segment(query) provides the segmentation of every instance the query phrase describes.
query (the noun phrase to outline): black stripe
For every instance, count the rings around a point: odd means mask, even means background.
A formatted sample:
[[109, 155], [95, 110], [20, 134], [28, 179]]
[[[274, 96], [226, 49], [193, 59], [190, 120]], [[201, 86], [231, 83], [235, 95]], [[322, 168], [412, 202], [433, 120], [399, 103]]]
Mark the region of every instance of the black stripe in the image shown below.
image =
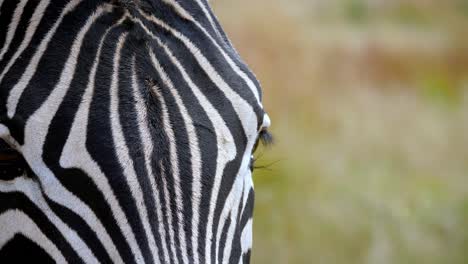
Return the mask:
[[[118, 110], [121, 124], [126, 145], [129, 151], [129, 155], [132, 159], [138, 183], [142, 190], [144, 205], [146, 207], [149, 219], [140, 219], [140, 221], [148, 221], [151, 228], [151, 234], [156, 241], [160, 236], [158, 232], [157, 221], [149, 221], [157, 218], [153, 196], [154, 189], [152, 191], [146, 168], [142, 140], [139, 136], [137, 110], [135, 109], [136, 103], [133, 93], [132, 80], [132, 69], [131, 64], [135, 51], [145, 49], [146, 43], [145, 39], [141, 39], [141, 34], [137, 34], [133, 25], [131, 25], [130, 32], [122, 48], [121, 55], [122, 60], [120, 65], [119, 72], [118, 94], [119, 106]], [[145, 234], [144, 240], [146, 244], [143, 254], [149, 257], [151, 256], [148, 239]], [[155, 244], [162, 250], [159, 243]], [[138, 214], [133, 217], [139, 217]]]
[[[169, 6], [162, 6], [158, 9], [153, 10], [153, 16], [161, 20], [166, 24], [186, 37], [198, 48], [205, 58], [206, 57], [223, 78], [226, 83], [241, 97], [253, 107], [255, 112], [260, 116], [262, 116], [263, 111], [257, 103], [254, 95], [250, 88], [247, 87], [247, 83], [239, 76], [233, 70], [219, 50], [207, 36], [194, 24], [181, 19], [168, 19], [172, 13], [175, 17], [174, 11]], [[164, 34], [171, 34], [162, 29], [154, 22], [149, 22], [152, 26], [149, 28], [153, 28], [156, 32], [160, 32]], [[246, 72], [245, 64], [239, 61], [237, 57], [231, 55], [231, 60]], [[228, 56], [231, 54], [235, 54], [234, 52], [225, 50]], [[222, 41], [219, 45], [223, 48]], [[157, 33], [154, 35], [162, 35]], [[172, 40], [176, 42], [180, 40]], [[164, 40], [168, 40], [165, 37]]]
[[3, 69], [10, 60], [23, 40], [25, 36], [26, 31], [33, 13], [39, 2], [37, 1], [28, 1], [24, 8], [24, 9], [17, 27], [13, 38], [9, 48], [0, 62], [0, 69]]
[[[107, 219], [104, 225], [114, 241], [118, 239], [117, 247], [129, 255], [129, 246], [121, 243], [125, 240], [123, 236], [119, 231], [112, 217], [112, 213], [103, 196], [91, 180], [86, 174], [79, 170], [72, 169], [68, 170], [61, 168], [59, 162], [63, 148], [68, 137], [74, 117], [81, 101], [81, 98], [87, 85], [88, 77], [94, 61], [89, 59], [89, 57], [95, 57], [100, 41], [109, 25], [114, 24], [121, 14], [105, 14], [97, 20], [85, 36], [78, 60], [75, 75], [70, 85], [70, 88], [56, 114], [52, 120], [44, 146], [44, 153], [43, 158], [48, 167], [52, 170], [62, 184], [87, 204], [101, 220]], [[67, 210], [57, 204], [53, 207], [55, 212], [63, 217], [65, 222], [76, 229], [81, 236], [87, 241], [91, 249], [98, 259], [105, 263], [109, 263], [110, 259], [108, 255], [92, 230], [83, 220], [80, 216], [72, 212], [64, 211]]]
[[[0, 250], [0, 258], [4, 264], [29, 263], [33, 258], [36, 263], [46, 264], [51, 263], [56, 263], [47, 252], [34, 242], [30, 240], [21, 234], [15, 234], [13, 238], [4, 245]], [[27, 252], [27, 254], [24, 253]]]
[[[70, 54], [72, 46], [76, 36], [84, 25], [89, 17], [96, 8], [96, 4], [92, 5], [85, 1], [77, 6], [75, 10], [66, 15], [51, 40], [38, 65], [37, 70], [25, 90], [18, 103], [17, 110], [15, 115], [27, 119], [42, 105], [58, 83], [66, 62]], [[59, 60], [56, 58], [62, 58]]]
[[83, 263], [83, 260], [80, 258], [57, 228], [51, 223], [45, 214], [31, 202], [27, 196], [22, 193], [17, 192], [13, 193], [0, 193], [0, 215], [7, 211], [15, 209], [21, 211], [30, 217], [35, 223], [41, 231], [58, 249], [69, 263]]
[[[83, 240], [93, 253], [100, 263], [113, 263], [108, 253], [94, 231], [91, 229], [81, 217], [71, 210], [56, 203], [50, 200], [48, 200], [49, 205], [55, 214], [71, 228], [76, 231], [77, 235]], [[72, 177], [80, 177], [84, 176], [82, 173], [77, 171], [77, 174], [67, 173], [63, 176]], [[92, 196], [92, 192], [86, 192], [92, 197], [100, 197], [98, 196]], [[83, 186], [79, 184], [73, 186], [76, 187]], [[95, 202], [97, 200], [92, 200]]]
[[[19, 144], [24, 144], [24, 130], [23, 130], [26, 119], [21, 116], [16, 116], [11, 120], [6, 118], [6, 105], [9, 92], [21, 77], [44, 37], [51, 28], [60, 15], [64, 6], [67, 3], [62, 0], [56, 0], [51, 2], [44, 13], [43, 18], [39, 24], [35, 33], [31, 40], [30, 44], [12, 66], [0, 84], [1, 87], [0, 92], [0, 122], [1, 122], [8, 126], [11, 134]], [[0, 69], [2, 73], [4, 69]]]
[[[229, 192], [235, 179], [233, 176], [236, 175], [240, 167], [247, 142], [247, 138], [243, 129], [242, 124], [230, 101], [211, 80], [195, 59], [191, 53], [183, 44], [172, 36], [164, 33], [165, 31], [155, 32], [159, 36], [164, 36], [164, 42], [172, 51], [179, 61], [184, 62], [187, 72], [194, 82], [207, 97], [210, 102], [218, 111], [221, 115], [223, 119], [230, 129], [236, 143], [238, 155], [234, 160], [227, 165], [223, 175], [218, 199], [216, 203], [216, 207], [213, 225], [213, 234], [216, 234], [218, 221], [226, 199]], [[211, 262], [214, 262], [215, 242], [212, 245], [212, 257]], [[206, 190], [211, 193], [212, 188]], [[160, 58], [162, 53], [157, 53]], [[214, 177], [210, 179], [215, 180]]]
[[[202, 166], [200, 217], [198, 239], [200, 263], [215, 262], [216, 245], [220, 246], [218, 258], [222, 261], [229, 227], [235, 224], [235, 231], [229, 263], [237, 263], [241, 257], [250, 258], [250, 251], [242, 257], [241, 232], [252, 215], [254, 190], [250, 190], [245, 211], [241, 214], [242, 203], [234, 205], [240, 208], [234, 224], [229, 216], [224, 225], [220, 227], [220, 216], [237, 177], [248, 142], [241, 120], [244, 116], [238, 116], [231, 101], [211, 79], [185, 45], [170, 33], [153, 23], [146, 22], [139, 16], [151, 31], [160, 38], [182, 64], [187, 73], [224, 121], [233, 136], [237, 151], [235, 159], [227, 164], [222, 174], [219, 194], [212, 193], [218, 156], [218, 144], [214, 127], [203, 107], [165, 51], [140, 28], [128, 20], [122, 26], [112, 30], [105, 40], [97, 73], [95, 91], [90, 109], [86, 147], [107, 178], [135, 238], [146, 262], [152, 262], [148, 238], [142, 221], [148, 221], [158, 249], [159, 257], [163, 263], [174, 262], [169, 235], [170, 230], [174, 231], [176, 257], [181, 264], [183, 259], [178, 233], [185, 234], [189, 261], [193, 261], [192, 234], [192, 209], [193, 177], [190, 141], [182, 114], [171, 92], [151, 63], [146, 45], [152, 50], [177, 90], [192, 120], [199, 143]], [[77, 169], [62, 169], [59, 163], [60, 157], [82, 98], [96, 53], [97, 47], [105, 29], [117, 19], [117, 15], [113, 14], [99, 19], [85, 37], [74, 76], [69, 89], [50, 125], [44, 146], [42, 158], [63, 186], [69, 190], [92, 210], [103, 224], [121, 255], [125, 263], [136, 263], [130, 247], [121, 231], [105, 196], [86, 173]], [[37, 70], [20, 99], [15, 117], [11, 120], [6, 118], [6, 101], [9, 92], [22, 75], [41, 41], [62, 11], [63, 1], [55, 0], [50, 4], [29, 46], [6, 75], [0, 86], [0, 122], [8, 126], [13, 136], [22, 145], [25, 121], [42, 105], [57, 83], [75, 37], [99, 1], [84, 0], [71, 14], [67, 15], [50, 42]], [[191, 22], [179, 17], [171, 6], [161, 1], [152, 1], [150, 11], [170, 26], [191, 40], [219, 73], [227, 84], [254, 109], [261, 124], [263, 111], [245, 81], [235, 73], [219, 50], [203, 32]], [[140, 219], [139, 209], [122, 168], [126, 164], [120, 164], [112, 136], [110, 117], [110, 83], [117, 40], [125, 32], [129, 32], [122, 50], [118, 89], [120, 122], [122, 126], [124, 139], [135, 169], [138, 183], [143, 193], [143, 201], [148, 213], [148, 219]], [[142, 143], [136, 118], [136, 104], [131, 85], [131, 71], [130, 63], [135, 55], [139, 86], [148, 110], [148, 121], [154, 147], [151, 159], [166, 235], [163, 238], [159, 225], [154, 194], [146, 167]], [[101, 262], [110, 264], [111, 258], [91, 226], [86, 223], [81, 216], [46, 197], [47, 202], [54, 213], [76, 232]], [[213, 26], [195, 2], [175, 0], [201, 23], [240, 69], [259, 87], [258, 83], [228, 42], [215, 17]], [[179, 230], [178, 208], [175, 199], [174, 173], [171, 168], [169, 145], [170, 140], [175, 142], [180, 173], [180, 185], [183, 204], [182, 212], [185, 230]], [[0, 62], [0, 73], [24, 38], [24, 31], [38, 1], [29, 1], [14, 36], [12, 47], [5, 55], [5, 60]], [[169, 118], [175, 137], [168, 139], [162, 121], [162, 110], [156, 94], [151, 92], [152, 85], [156, 85], [167, 106]], [[204, 256], [207, 228], [211, 228], [214, 237], [211, 243], [212, 256]], [[211, 196], [216, 195], [213, 225], [207, 226]], [[164, 178], [168, 186], [168, 194], [162, 187], [161, 169], [165, 170]], [[162, 243], [168, 243], [169, 259], [164, 259]], [[5, 41], [5, 33], [0, 31], [0, 43]], [[71, 252], [63, 251], [66, 258], [72, 258]], [[165, 199], [166, 193], [170, 198], [168, 209]], [[121, 7], [135, 6], [139, 3], [125, 4]], [[8, 20], [6, 15], [0, 15], [0, 20]], [[221, 233], [220, 241], [216, 241], [217, 233]], [[167, 220], [170, 212], [173, 221]], [[7, 8], [5, 2], [0, 11]], [[221, 37], [216, 34], [217, 26]]]
[[[230, 258], [228, 263], [239, 263], [239, 260], [242, 254], [242, 249], [241, 240], [242, 232], [245, 226], [246, 225], [241, 225], [242, 210], [244, 206], [243, 202], [244, 200], [244, 191], [246, 187], [244, 181], [243, 185], [243, 189], [242, 187], [243, 192], [239, 201], [239, 205], [237, 209], [238, 211], [236, 219], [236, 225], [232, 242]], [[248, 196], [251, 193], [249, 192]], [[252, 191], [253, 189], [249, 190]], [[248, 199], [247, 202], [248, 204]]]
[[[179, 92], [180, 96], [186, 107], [195, 128], [199, 144], [200, 152], [200, 157], [202, 165], [201, 170], [201, 178], [202, 194], [199, 212], [200, 220], [198, 228], [199, 234], [205, 234], [208, 213], [210, 205], [209, 196], [209, 192], [213, 187], [213, 181], [216, 171], [217, 149], [217, 141], [213, 125], [199, 102], [179, 71], [165, 53], [164, 49], [156, 45], [152, 45], [153, 53], [157, 54], [157, 58], [164, 67], [166, 72], [176, 88]], [[182, 186], [186, 195], [191, 194], [193, 186], [193, 184], [188, 181], [192, 179], [191, 168], [184, 169], [181, 167]], [[204, 250], [205, 246], [205, 237], [200, 235], [198, 239], [199, 251]], [[187, 227], [187, 242], [191, 241], [191, 221], [186, 221]], [[187, 203], [185, 207], [185, 212], [189, 215], [188, 219], [191, 219], [192, 215], [191, 208], [194, 205], [190, 204], [188, 208]], [[179, 141], [178, 148], [179, 152], [183, 149], [188, 152], [186, 143]], [[185, 132], [183, 127], [179, 127], [177, 120], [175, 129], [181, 132]], [[203, 256], [205, 255], [200, 252], [201, 258], [200, 263], [205, 262]], [[185, 197], [185, 199], [191, 202], [191, 197]]]
[[[194, 19], [196, 21], [202, 25], [212, 37], [216, 39], [218, 35], [217, 28], [214, 28], [211, 24], [208, 17], [206, 16], [204, 11], [203, 10], [198, 4], [196, 1], [192, 1], [174, 0], [176, 2], [191, 15]], [[221, 44], [225, 45], [226, 43], [223, 41]]]
[[17, 6], [18, 4], [19, 6], [20, 1], [6, 1], [6, 2], [2, 4], [0, 11], [0, 50], [2, 49], [6, 41], [6, 38], [9, 27], [13, 19], [14, 12]]
[[251, 260], [251, 250], [248, 250], [247, 253], [243, 254], [243, 263], [248, 264], [250, 264]]
[[[14, 11], [19, 1], [9, 1], [2, 4], [0, 11], [0, 51], [5, 44], [7, 32], [8, 32], [8, 28], [13, 17]], [[0, 122], [4, 123], [3, 116], [6, 116], [6, 100], [3, 100], [8, 94], [4, 85], [0, 82]], [[0, 66], [0, 75], [3, 70]]]
[[[169, 90], [170, 88], [163, 81], [156, 69], [152, 69], [150, 75], [153, 81], [160, 89], [160, 93], [168, 109], [169, 122], [171, 125], [175, 138], [174, 137], [176, 147], [178, 163], [179, 167], [179, 171], [180, 187], [184, 186], [185, 197], [181, 198], [184, 203], [191, 203], [190, 196], [191, 192], [191, 167], [184, 165], [184, 161], [181, 162], [180, 152], [184, 155], [190, 157], [190, 153], [186, 131], [186, 128], [174, 98]], [[176, 197], [175, 181], [174, 174], [170, 161], [170, 153], [167, 154], [165, 163], [166, 175], [166, 180], [171, 199], [172, 222], [170, 226], [174, 231], [174, 240], [176, 244], [176, 248], [178, 260], [182, 263], [182, 253], [178, 233], [180, 232], [178, 223], [179, 219], [178, 214], [178, 208], [174, 198]], [[184, 204], [184, 215], [191, 214], [191, 210], [186, 210], [188, 205]], [[184, 171], [190, 172], [182, 175]], [[184, 177], [186, 177], [187, 181], [184, 181]], [[188, 190], [185, 192], [185, 187]]]
[[[237, 220], [237, 225], [236, 227], [234, 239], [232, 243], [232, 253], [228, 263], [239, 263], [240, 257], [244, 257], [244, 264], [245, 262], [245, 257], [251, 258], [249, 253], [247, 256], [242, 256], [242, 249], [241, 240], [242, 232], [249, 220], [252, 218], [254, 202], [254, 191], [251, 187], [248, 194], [246, 203], [244, 207], [244, 212], [242, 209], [243, 203], [240, 204], [239, 213]], [[243, 198], [240, 200], [243, 201]]]
[[[110, 91], [113, 66], [113, 59], [119, 37], [129, 29], [124, 25], [116, 28], [110, 32], [104, 43], [100, 64], [98, 68], [95, 83], [95, 88], [94, 99], [91, 104], [90, 109], [89, 122], [87, 130], [87, 139], [86, 146], [91, 156], [99, 165], [103, 172], [108, 178], [109, 183], [114, 192], [119, 203], [128, 219], [128, 222], [135, 236], [137, 242], [143, 242], [139, 245], [142, 252], [148, 252], [148, 248], [145, 234], [135, 201], [132, 196], [125, 175], [116, 155], [116, 147], [113, 142], [110, 118]], [[122, 61], [129, 60], [132, 58], [122, 58]], [[146, 255], [147, 261], [150, 256]]]
[[228, 214], [226, 221], [222, 229], [222, 231], [219, 243], [218, 250], [218, 258], [217, 263], [222, 263], [224, 254], [224, 250], [226, 243], [227, 237], [227, 233], [229, 228], [232, 223], [231, 222], [231, 216], [232, 212]]
[[[153, 144], [153, 152], [151, 156], [152, 168], [155, 178], [156, 185], [159, 187], [159, 199], [162, 212], [163, 226], [166, 227], [165, 232], [166, 232], [165, 237], [161, 237], [161, 240], [165, 240], [168, 247], [169, 260], [165, 260], [168, 264], [174, 262], [171, 251], [169, 229], [173, 225], [168, 220], [167, 216], [170, 209], [166, 207], [165, 198], [166, 192], [163, 186], [163, 181], [161, 173], [162, 169], [160, 164], [161, 162], [165, 170], [170, 163], [166, 158], [170, 156], [169, 145], [169, 140], [164, 130], [162, 116], [162, 108], [159, 102], [159, 100], [151, 90], [154, 83], [149, 79], [148, 69], [151, 69], [151, 64], [147, 55], [142, 53], [138, 53], [136, 61], [138, 66], [137, 71], [138, 79], [143, 85], [140, 86], [140, 90], [143, 97], [146, 101], [148, 114], [148, 122]], [[169, 197], [174, 197], [174, 193], [169, 193]]]

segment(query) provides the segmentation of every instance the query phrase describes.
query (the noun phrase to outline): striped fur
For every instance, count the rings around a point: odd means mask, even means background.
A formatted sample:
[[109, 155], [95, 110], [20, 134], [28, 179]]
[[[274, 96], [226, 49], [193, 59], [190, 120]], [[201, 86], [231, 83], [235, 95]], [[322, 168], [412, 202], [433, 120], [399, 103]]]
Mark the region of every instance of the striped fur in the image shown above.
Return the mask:
[[269, 120], [263, 109], [260, 87], [254, 76], [240, 58], [221, 29], [206, 0], [0, 0], [0, 137], [22, 154], [31, 170], [20, 177], [0, 180], [0, 258], [21, 258], [24, 250], [36, 258], [61, 263], [249, 263], [252, 242], [252, 218], [254, 194], [251, 173], [252, 152], [260, 134], [269, 126]]

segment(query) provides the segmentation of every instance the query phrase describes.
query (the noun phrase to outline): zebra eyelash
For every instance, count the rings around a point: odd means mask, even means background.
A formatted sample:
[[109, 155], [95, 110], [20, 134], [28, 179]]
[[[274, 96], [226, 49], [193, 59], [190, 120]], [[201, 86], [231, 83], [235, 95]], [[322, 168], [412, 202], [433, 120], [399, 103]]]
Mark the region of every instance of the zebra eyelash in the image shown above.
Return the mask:
[[253, 172], [258, 169], [265, 169], [269, 170], [269, 169], [272, 164], [266, 165], [259, 165], [261, 166], [256, 165], [256, 162], [261, 158], [262, 154], [258, 155], [254, 155], [260, 143], [261, 142], [263, 146], [268, 147], [274, 144], [274, 139], [273, 135], [267, 130], [265, 129], [261, 131], [260, 131], [253, 149], [250, 164], [250, 168], [252, 172]]
[[266, 146], [271, 146], [274, 142], [274, 138], [272, 134], [267, 130], [262, 130], [259, 135], [259, 139], [265, 147]]
[[262, 145], [267, 147], [272, 145], [274, 143], [274, 139], [272, 134], [267, 130], [261, 130], [259, 134], [256, 141], [253, 150], [253, 154], [257, 149], [261, 141]]

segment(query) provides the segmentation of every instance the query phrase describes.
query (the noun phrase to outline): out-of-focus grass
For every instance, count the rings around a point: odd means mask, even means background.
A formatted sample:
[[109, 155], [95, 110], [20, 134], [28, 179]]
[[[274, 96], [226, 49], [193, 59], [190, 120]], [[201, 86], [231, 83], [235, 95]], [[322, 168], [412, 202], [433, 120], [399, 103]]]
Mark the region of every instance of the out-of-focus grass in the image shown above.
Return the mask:
[[272, 149], [261, 151], [260, 165], [274, 163], [268, 169], [255, 172], [256, 194], [253, 263], [468, 263], [468, 69], [468, 2], [464, 0], [444, 1], [428, 1], [293, 0], [287, 1], [273, 0], [239, 1], [215, 0], [213, 4], [222, 23], [243, 57], [255, 71], [264, 86], [265, 105], [272, 118], [276, 144]]

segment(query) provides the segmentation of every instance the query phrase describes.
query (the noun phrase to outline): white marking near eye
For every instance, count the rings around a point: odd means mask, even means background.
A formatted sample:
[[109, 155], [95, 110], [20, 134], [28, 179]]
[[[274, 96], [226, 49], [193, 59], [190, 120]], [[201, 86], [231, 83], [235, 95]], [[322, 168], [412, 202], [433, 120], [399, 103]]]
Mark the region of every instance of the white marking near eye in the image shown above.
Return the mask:
[[264, 129], [269, 128], [271, 125], [271, 120], [269, 116], [267, 115], [269, 114], [264, 114], [263, 122], [262, 127]]

